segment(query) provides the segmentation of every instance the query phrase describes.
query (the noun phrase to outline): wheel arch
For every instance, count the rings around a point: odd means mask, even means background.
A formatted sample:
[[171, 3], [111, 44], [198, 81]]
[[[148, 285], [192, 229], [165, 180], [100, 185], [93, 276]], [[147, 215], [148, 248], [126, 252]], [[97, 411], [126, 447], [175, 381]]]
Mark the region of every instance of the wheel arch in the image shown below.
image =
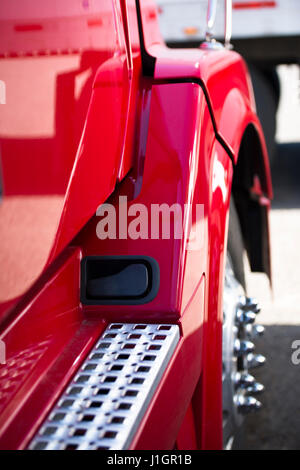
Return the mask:
[[270, 250], [269, 225], [268, 215], [272, 193], [270, 169], [262, 131], [259, 123], [251, 122], [246, 127], [242, 136], [236, 165], [234, 169], [232, 185], [232, 194], [237, 210], [241, 227], [243, 239], [250, 265], [252, 271], [261, 272], [265, 272], [271, 279]]

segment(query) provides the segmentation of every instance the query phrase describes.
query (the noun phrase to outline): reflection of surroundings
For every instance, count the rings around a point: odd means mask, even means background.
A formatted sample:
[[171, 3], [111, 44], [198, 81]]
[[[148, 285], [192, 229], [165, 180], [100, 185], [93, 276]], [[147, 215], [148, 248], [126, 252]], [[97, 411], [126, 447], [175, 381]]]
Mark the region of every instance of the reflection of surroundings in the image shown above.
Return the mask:
[[[76, 221], [87, 208], [82, 201], [88, 192], [83, 182], [87, 172], [82, 163], [81, 171], [76, 170], [77, 184], [72, 184], [72, 170], [80, 155], [80, 161], [86, 162], [92, 153], [85, 142], [80, 146], [83, 131], [89, 135], [88, 142], [99, 162], [108, 151], [107, 141], [112, 129], [119, 138], [113, 143], [116, 147], [123, 138], [118, 129], [126, 115], [129, 92], [129, 77], [125, 52], [125, 40], [120, 31], [117, 41], [115, 29], [119, 27], [119, 21], [113, 12], [111, 0], [95, 0], [91, 2], [45, 2], [9, 0], [0, 0], [0, 79], [6, 88], [6, 104], [0, 106], [0, 263], [2, 267], [0, 277], [0, 313], [10, 307], [29, 288], [47, 265], [52, 247], [56, 248], [67, 210], [63, 210], [65, 197], [68, 196], [68, 211], [70, 206], [70, 199], [78, 194], [76, 213], [73, 209], [72, 225], [68, 229], [69, 241], [77, 230]], [[104, 172], [100, 164], [93, 174], [98, 186], [89, 185], [89, 196], [100, 193], [101, 182], [100, 177]], [[106, 106], [110, 107], [110, 121], [105, 116]], [[125, 85], [120, 89], [120, 75]], [[94, 84], [96, 91], [92, 92]]]
[[[45, 266], [49, 253], [49, 247], [52, 243], [55, 235], [58, 219], [62, 209], [63, 203], [63, 197], [59, 195], [33, 195], [29, 196], [11, 196], [4, 198], [0, 206], [0, 239], [1, 243], [0, 260], [0, 266], [6, 266], [10, 269], [0, 269], [0, 303], [5, 302], [18, 296], [25, 290], [29, 288], [40, 273], [41, 267]], [[13, 252], [11, 248], [12, 243], [14, 247]]]
[[273, 299], [269, 290], [267, 281], [262, 274], [248, 275], [248, 291], [255, 294], [261, 302], [262, 310], [259, 321], [266, 326], [265, 336], [257, 342], [257, 351], [268, 357], [264, 369], [253, 371], [259, 382], [264, 383], [266, 390], [261, 399], [264, 405], [262, 412], [248, 418], [248, 432], [247, 447], [253, 449], [300, 449], [300, 366], [293, 365], [291, 361], [291, 345], [294, 340], [300, 340], [300, 252], [299, 248], [300, 224], [300, 96], [299, 69], [295, 66], [280, 66], [279, 73], [282, 90], [281, 99], [277, 116], [277, 131], [278, 151], [273, 167], [274, 200], [271, 215], [271, 226], [273, 273]]
[[64, 196], [80, 138], [90, 98], [91, 86], [97, 67], [106, 57], [95, 51], [86, 51], [82, 55], [76, 54], [64, 56], [1, 58], [1, 76], [7, 84], [7, 104], [1, 107], [0, 126], [0, 145], [1, 181], [3, 196], [0, 206], [0, 264], [8, 269], [1, 269], [0, 278], [0, 303], [5, 302], [17, 297], [29, 288], [45, 266], [57, 229], [63, 206]]

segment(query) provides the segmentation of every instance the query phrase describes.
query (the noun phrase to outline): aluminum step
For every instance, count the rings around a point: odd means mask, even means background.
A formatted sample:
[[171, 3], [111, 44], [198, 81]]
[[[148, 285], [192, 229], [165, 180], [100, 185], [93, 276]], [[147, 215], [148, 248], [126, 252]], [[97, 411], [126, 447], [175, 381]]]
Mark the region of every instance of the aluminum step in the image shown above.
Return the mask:
[[179, 329], [178, 325], [154, 324], [134, 324], [112, 323], [107, 328], [56, 405], [43, 424], [29, 446], [30, 450], [117, 450], [128, 449], [179, 340]]

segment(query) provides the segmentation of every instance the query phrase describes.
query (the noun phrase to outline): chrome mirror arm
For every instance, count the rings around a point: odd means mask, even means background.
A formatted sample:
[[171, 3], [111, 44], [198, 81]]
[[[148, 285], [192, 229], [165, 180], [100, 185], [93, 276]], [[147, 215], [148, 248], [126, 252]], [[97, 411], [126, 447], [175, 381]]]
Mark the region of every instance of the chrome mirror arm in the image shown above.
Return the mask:
[[[213, 37], [213, 29], [215, 24], [217, 9], [218, 0], [208, 0], [207, 18], [206, 25], [205, 42], [200, 46], [203, 48], [208, 48], [219, 49], [221, 45]], [[224, 44], [225, 48], [229, 49], [232, 47], [230, 42], [232, 33], [232, 0], [224, 0], [225, 4], [224, 35]]]
[[225, 48], [229, 48], [228, 49], [232, 48], [231, 42], [232, 30], [232, 0], [225, 0], [225, 29], [224, 27], [225, 33], [224, 42]]
[[209, 0], [208, 2], [207, 15], [207, 27], [205, 37], [206, 42], [211, 42], [213, 38], [213, 29], [215, 22], [216, 17], [217, 5], [218, 1], [216, 0]]

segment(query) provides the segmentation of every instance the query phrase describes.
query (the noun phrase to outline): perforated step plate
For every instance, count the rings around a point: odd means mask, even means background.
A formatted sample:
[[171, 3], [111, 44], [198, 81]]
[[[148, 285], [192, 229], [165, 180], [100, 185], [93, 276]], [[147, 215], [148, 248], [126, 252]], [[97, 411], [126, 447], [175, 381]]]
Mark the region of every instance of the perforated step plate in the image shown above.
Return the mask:
[[145, 412], [179, 340], [179, 329], [177, 325], [149, 324], [128, 324], [114, 323], [109, 325], [96, 345], [50, 414], [29, 446], [33, 450], [95, 450], [108, 449], [115, 450], [128, 449]]

